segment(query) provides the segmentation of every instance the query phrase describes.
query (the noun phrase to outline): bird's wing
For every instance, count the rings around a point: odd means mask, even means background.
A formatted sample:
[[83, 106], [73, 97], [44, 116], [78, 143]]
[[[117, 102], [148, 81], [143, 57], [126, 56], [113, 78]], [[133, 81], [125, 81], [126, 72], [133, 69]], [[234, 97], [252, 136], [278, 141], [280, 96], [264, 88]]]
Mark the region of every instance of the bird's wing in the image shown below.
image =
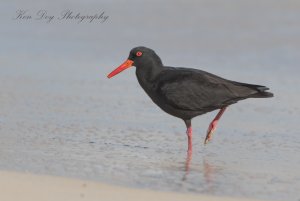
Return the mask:
[[243, 99], [250, 94], [256, 93], [256, 91], [250, 89], [245, 87], [238, 86], [230, 81], [206, 72], [198, 70], [193, 69], [177, 68], [171, 69], [163, 71], [160, 76], [160, 80], [158, 82], [156, 90], [164, 100], [168, 104], [178, 109], [195, 111], [199, 110], [214, 109], [220, 108], [225, 106], [236, 102], [241, 99]]

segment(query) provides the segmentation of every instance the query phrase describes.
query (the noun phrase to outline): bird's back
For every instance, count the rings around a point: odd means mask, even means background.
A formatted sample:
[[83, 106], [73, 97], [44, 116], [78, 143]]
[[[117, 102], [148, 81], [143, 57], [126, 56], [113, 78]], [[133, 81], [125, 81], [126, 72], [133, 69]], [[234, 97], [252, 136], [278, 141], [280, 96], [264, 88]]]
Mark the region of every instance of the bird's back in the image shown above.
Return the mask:
[[168, 113], [181, 118], [189, 118], [235, 103], [240, 100], [252, 97], [270, 97], [274, 95], [265, 91], [269, 88], [262, 86], [236, 82], [228, 80], [204, 71], [195, 69], [185, 68], [165, 67], [153, 82], [152, 89], [152, 94], [150, 96], [155, 103]]

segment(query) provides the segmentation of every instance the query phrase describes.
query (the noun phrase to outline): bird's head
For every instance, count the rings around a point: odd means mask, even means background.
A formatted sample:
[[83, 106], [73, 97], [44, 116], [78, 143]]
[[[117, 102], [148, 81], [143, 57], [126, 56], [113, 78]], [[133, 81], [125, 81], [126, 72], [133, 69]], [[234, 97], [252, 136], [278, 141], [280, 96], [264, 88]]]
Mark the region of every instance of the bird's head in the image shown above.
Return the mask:
[[161, 65], [163, 64], [158, 56], [152, 49], [145, 47], [139, 46], [141, 47], [136, 47], [131, 50], [129, 56], [127, 60], [109, 74], [108, 73], [107, 77], [110, 78], [116, 75], [126, 69], [132, 66], [134, 66], [138, 68], [143, 66], [147, 66], [152, 64]]

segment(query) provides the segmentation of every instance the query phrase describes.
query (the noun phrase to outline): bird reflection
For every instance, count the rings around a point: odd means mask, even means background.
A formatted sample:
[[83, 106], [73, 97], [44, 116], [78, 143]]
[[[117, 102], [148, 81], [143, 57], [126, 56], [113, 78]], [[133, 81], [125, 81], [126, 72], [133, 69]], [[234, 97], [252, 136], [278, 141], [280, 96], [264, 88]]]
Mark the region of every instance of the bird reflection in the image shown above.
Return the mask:
[[[206, 158], [203, 159], [202, 168], [203, 166], [202, 170], [203, 171], [199, 170], [199, 173], [202, 174], [199, 178], [203, 178], [205, 182], [205, 188], [207, 193], [213, 193], [214, 191], [214, 176], [216, 173], [216, 167], [210, 163], [208, 159]], [[182, 181], [186, 181], [188, 180], [188, 176], [191, 171], [192, 163], [192, 153], [190, 152], [188, 152], [186, 158], [184, 166], [184, 174], [182, 178]]]
[[206, 192], [209, 193], [213, 193], [214, 191], [214, 176], [216, 172], [216, 168], [204, 158], [203, 163], [203, 175], [205, 180], [206, 186]]
[[203, 161], [203, 168], [204, 172], [203, 172], [205, 180], [207, 184], [211, 184], [213, 181], [213, 177], [215, 170], [215, 169], [205, 158]]
[[184, 167], [185, 172], [184, 177], [183, 175], [182, 181], [185, 181], [186, 180], [188, 175], [190, 171], [190, 167], [192, 159], [192, 152], [189, 151], [188, 150], [186, 159], [185, 164], [185, 169]]

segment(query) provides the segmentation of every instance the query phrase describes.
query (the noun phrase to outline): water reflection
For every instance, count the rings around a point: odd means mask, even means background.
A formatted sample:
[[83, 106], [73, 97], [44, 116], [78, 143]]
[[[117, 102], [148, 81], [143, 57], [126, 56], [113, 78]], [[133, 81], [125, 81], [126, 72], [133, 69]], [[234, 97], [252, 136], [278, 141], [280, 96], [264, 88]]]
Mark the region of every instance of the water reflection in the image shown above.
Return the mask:
[[192, 152], [187, 152], [187, 155], [185, 163], [185, 168], [184, 166], [185, 173], [182, 179], [182, 181], [185, 181], [186, 180], [188, 175], [190, 171], [190, 167], [192, 159]]
[[213, 185], [214, 187], [214, 182], [213, 177], [214, 179], [215, 170], [216, 168], [210, 163], [209, 162], [205, 157], [203, 160], [203, 175], [205, 180], [207, 192], [209, 193], [213, 193], [214, 191]]
[[[199, 175], [197, 178], [201, 179], [202, 178], [205, 185], [205, 187], [204, 188], [206, 193], [213, 193], [214, 191], [214, 185], [215, 179], [214, 181], [215, 176], [217, 167], [212, 164], [209, 160], [209, 159], [204, 157], [202, 164], [200, 167], [202, 166], [203, 167], [198, 169], [200, 170], [194, 170], [196, 171], [192, 172], [193, 175]], [[192, 153], [187, 153], [187, 154], [184, 166], [184, 174], [181, 181], [188, 182], [188, 176], [191, 172], [191, 169], [195, 169], [196, 168], [191, 168], [192, 166]], [[194, 179], [194, 176], [193, 177], [190, 179]], [[203, 188], [203, 186], [200, 187]]]

